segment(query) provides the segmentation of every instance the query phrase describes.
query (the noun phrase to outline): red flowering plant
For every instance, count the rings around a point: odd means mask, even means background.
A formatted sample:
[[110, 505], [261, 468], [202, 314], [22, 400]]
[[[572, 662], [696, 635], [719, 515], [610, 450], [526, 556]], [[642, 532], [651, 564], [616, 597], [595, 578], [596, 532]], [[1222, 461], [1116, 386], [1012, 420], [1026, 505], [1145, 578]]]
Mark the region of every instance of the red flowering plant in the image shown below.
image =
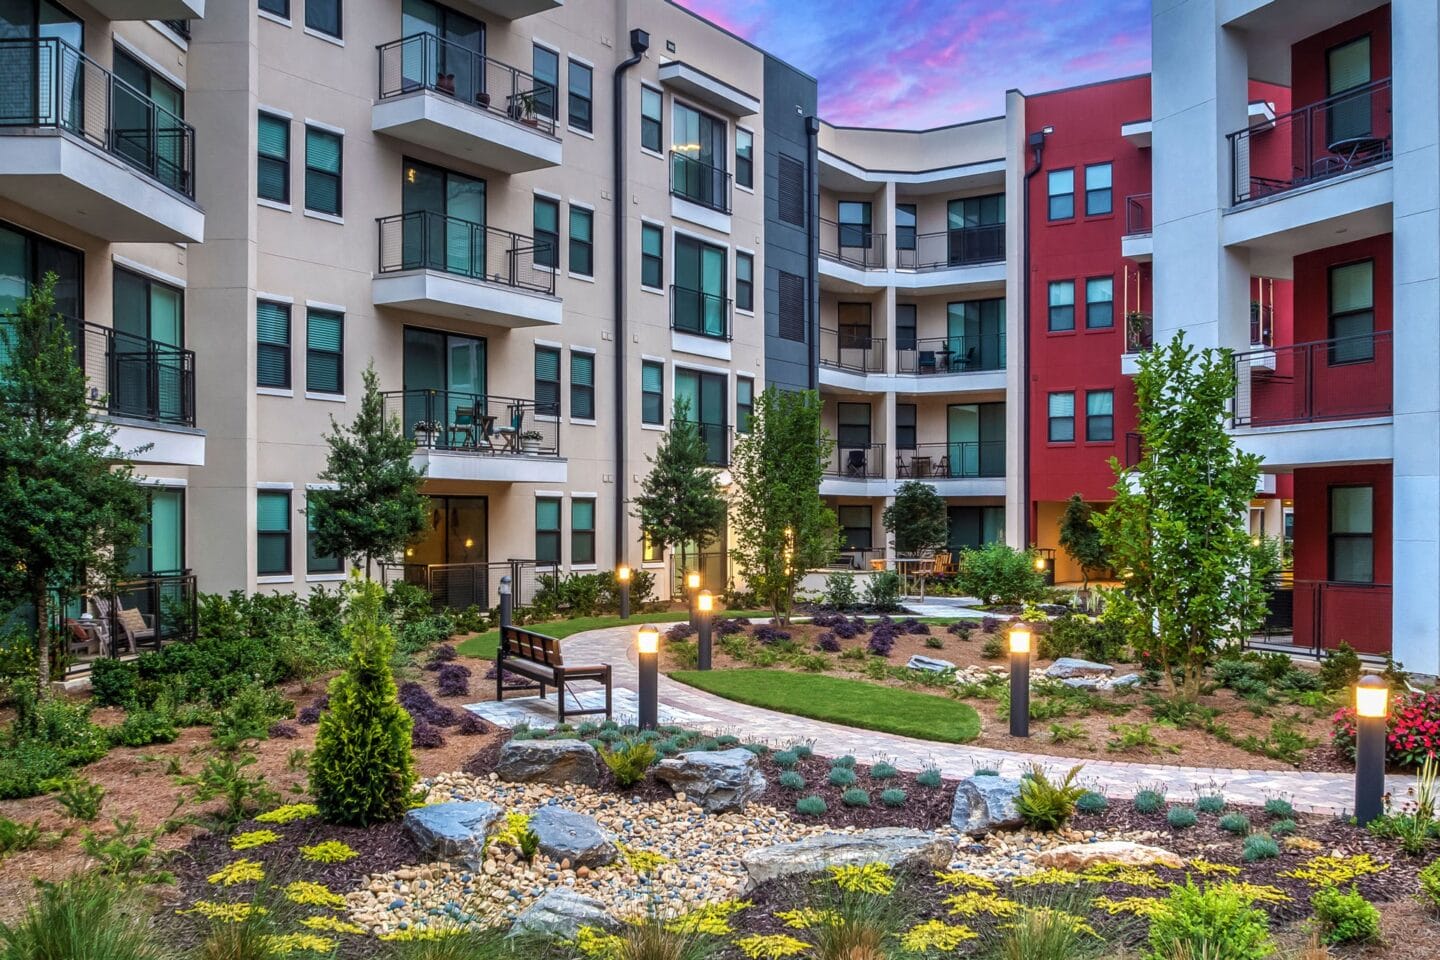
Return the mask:
[[[1420, 766], [1427, 757], [1440, 753], [1440, 687], [1425, 693], [1399, 694], [1392, 697], [1387, 724], [1387, 763], [1393, 766], [1407, 768]], [[1332, 720], [1334, 745], [1349, 757], [1354, 758], [1356, 735], [1356, 716], [1354, 708], [1350, 706], [1337, 711]]]

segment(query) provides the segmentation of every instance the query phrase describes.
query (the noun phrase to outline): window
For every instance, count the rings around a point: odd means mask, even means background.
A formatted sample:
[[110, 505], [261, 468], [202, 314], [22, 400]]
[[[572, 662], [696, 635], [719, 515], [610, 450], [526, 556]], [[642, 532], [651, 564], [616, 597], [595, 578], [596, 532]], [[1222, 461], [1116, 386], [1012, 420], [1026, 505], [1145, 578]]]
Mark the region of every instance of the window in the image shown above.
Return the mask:
[[841, 529], [842, 551], [870, 551], [873, 547], [872, 527], [873, 513], [869, 505], [842, 505], [837, 508], [837, 518]]
[[736, 183], [740, 186], [753, 189], [753, 132], [737, 127], [736, 134], [736, 166], [735, 173]]
[[647, 86], [641, 86], [641, 144], [643, 148], [658, 153], [663, 152], [663, 98], [661, 92]]
[[653, 224], [643, 223], [641, 234], [642, 256], [641, 282], [643, 286], [659, 290], [664, 290], [663, 228]]
[[1049, 171], [1047, 179], [1048, 195], [1048, 219], [1053, 220], [1067, 219], [1074, 216], [1074, 169]]
[[896, 221], [895, 229], [897, 250], [907, 250], [912, 251], [916, 249], [917, 224], [918, 220], [917, 208], [916, 204], [897, 204], [895, 217]]
[[1057, 392], [1048, 394], [1048, 442], [1073, 442], [1075, 438], [1074, 424], [1075, 397], [1073, 392]]
[[651, 425], [664, 425], [664, 365], [654, 361], [643, 361], [641, 382], [642, 396], [642, 422]]
[[14, 313], [21, 302], [47, 273], [56, 273], [58, 280], [55, 289], [55, 309], [61, 316], [78, 319], [83, 318], [84, 277], [84, 256], [82, 252], [0, 222], [0, 313]]
[[836, 446], [842, 449], [869, 448], [871, 440], [871, 406], [867, 403], [837, 403], [836, 407], [837, 415]]
[[307, 574], [329, 574], [343, 572], [343, 558], [337, 554], [323, 554], [318, 552], [315, 536], [315, 515], [318, 505], [312, 497], [307, 497], [306, 524], [307, 529], [306, 548], [307, 553], [306, 570]]
[[594, 275], [593, 252], [593, 211], [572, 204], [570, 208], [569, 223], [569, 269], [571, 273], [589, 277]]
[[290, 15], [290, 5], [289, 0], [259, 0], [259, 9], [283, 18], [289, 19]]
[[912, 404], [896, 403], [896, 445], [899, 450], [916, 450], [917, 442], [916, 426], [917, 422], [917, 405]]
[[537, 414], [558, 417], [560, 413], [560, 350], [555, 348], [535, 346], [535, 397]]
[[989, 262], [1005, 259], [1005, 195], [1001, 193], [967, 197], [949, 201], [947, 205], [947, 258], [950, 265]]
[[257, 576], [283, 576], [291, 574], [291, 493], [287, 491], [262, 490], [257, 492]]
[[571, 564], [595, 564], [595, 501], [591, 499], [572, 498]]
[[537, 562], [557, 564], [561, 562], [561, 500], [557, 498], [537, 498], [536, 503], [535, 556]]
[[1053, 332], [1073, 331], [1075, 327], [1074, 304], [1074, 281], [1065, 280], [1049, 282], [1049, 314], [1048, 331]]
[[1091, 329], [1108, 328], [1114, 325], [1113, 300], [1113, 277], [1101, 277], [1086, 280], [1086, 327]]
[[871, 204], [865, 201], [841, 201], [838, 205], [838, 217], [839, 247], [844, 248], [857, 248], [868, 249], [870, 245], [872, 217]]
[[751, 433], [751, 423], [754, 412], [754, 379], [747, 377], [737, 377], [736, 386], [736, 433]]
[[568, 122], [570, 127], [588, 133], [593, 131], [593, 72], [591, 68], [572, 59], [568, 64], [569, 93], [568, 98]]
[[262, 300], [257, 302], [257, 386], [270, 388], [289, 389], [291, 385], [290, 360], [291, 332], [290, 305]]
[[948, 536], [947, 545], [951, 552], [979, 548], [989, 543], [1004, 541], [1004, 518], [1005, 508], [1001, 506], [953, 506], [948, 508]]
[[307, 125], [306, 130], [305, 209], [335, 216], [341, 215], [342, 185], [342, 138], [339, 134]]
[[674, 287], [672, 293], [672, 324], [675, 330], [720, 339], [729, 338], [729, 304], [726, 262], [728, 253], [725, 248], [708, 244], [684, 235], [674, 237]]
[[536, 246], [534, 261], [537, 266], [555, 268], [558, 262], [558, 217], [559, 205], [557, 201], [547, 198], [536, 196], [533, 203], [533, 234]]
[[1369, 486], [1330, 487], [1329, 494], [1329, 579], [1333, 581], [1374, 583], [1373, 488]]
[[1329, 349], [1329, 364], [1339, 364], [1370, 361], [1374, 358], [1374, 329], [1373, 260], [1332, 267], [1329, 272], [1329, 312], [1328, 329], [1329, 337], [1334, 339]]
[[534, 92], [535, 111], [538, 116], [554, 121], [557, 117], [557, 93], [559, 82], [559, 57], [557, 53], [536, 43], [533, 47], [533, 75], [535, 83]]
[[736, 251], [736, 285], [735, 298], [737, 310], [754, 311], [753, 262], [753, 255]]
[[342, 0], [305, 0], [305, 27], [336, 38], [341, 38]]
[[571, 417], [580, 420], [595, 420], [595, 400], [594, 385], [595, 357], [594, 353], [580, 352], [571, 350]]
[[917, 305], [912, 303], [901, 304], [896, 303], [896, 328], [897, 350], [906, 351], [914, 351], [917, 347]]
[[1336, 143], [1343, 140], [1369, 136], [1372, 131], [1372, 97], [1366, 94], [1342, 95], [1366, 86], [1371, 82], [1371, 52], [1370, 37], [1364, 36], [1327, 50], [1327, 96], [1338, 97], [1325, 111], [1327, 130], [1321, 143]]
[[1109, 214], [1113, 211], [1112, 190], [1112, 165], [1108, 163], [1089, 165], [1085, 167], [1085, 202], [1087, 215], [1100, 215]]
[[642, 564], [658, 564], [664, 562], [664, 544], [657, 542], [648, 531], [642, 533]]
[[311, 392], [337, 394], [343, 393], [343, 314], [326, 310], [310, 309], [307, 314], [306, 391]]
[[289, 166], [290, 128], [289, 121], [285, 118], [261, 112], [258, 116], [257, 194], [261, 198], [287, 204], [290, 200], [289, 183]]
[[182, 137], [177, 135], [184, 113], [184, 95], [180, 89], [117, 45], [113, 51], [112, 69], [115, 76], [129, 86], [115, 85], [110, 93], [115, 152], [125, 160], [154, 175], [170, 188], [184, 192], [190, 190]]
[[[185, 423], [194, 415], [185, 387], [185, 373], [181, 349], [184, 343], [184, 291], [115, 266], [113, 274], [113, 344], [110, 353], [109, 412], [159, 421]], [[7, 273], [1, 266], [0, 275]]]
[[1113, 390], [1086, 391], [1086, 440], [1091, 442], [1114, 441]]
[[777, 274], [778, 297], [777, 326], [778, 335], [783, 339], [801, 343], [805, 342], [805, 335], [807, 306], [806, 283], [803, 276], [780, 270]]
[[724, 465], [728, 463], [729, 416], [728, 375], [677, 368], [674, 374], [675, 403], [685, 406], [687, 420], [697, 423], [701, 439], [706, 448], [706, 464], [711, 465]]

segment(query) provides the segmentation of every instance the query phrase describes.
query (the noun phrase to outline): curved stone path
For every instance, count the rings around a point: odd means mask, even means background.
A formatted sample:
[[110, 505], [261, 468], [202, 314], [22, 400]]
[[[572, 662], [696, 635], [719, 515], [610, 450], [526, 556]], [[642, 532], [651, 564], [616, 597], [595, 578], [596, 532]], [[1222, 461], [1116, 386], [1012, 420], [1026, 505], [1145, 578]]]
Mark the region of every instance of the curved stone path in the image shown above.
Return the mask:
[[[815, 743], [820, 754], [834, 756], [850, 753], [862, 761], [884, 757], [901, 769], [913, 772], [935, 764], [948, 779], [966, 776], [978, 768], [996, 769], [1016, 777], [1034, 762], [1062, 770], [1076, 762], [1084, 762], [1083, 781], [1112, 797], [1130, 797], [1143, 788], [1160, 785], [1176, 800], [1188, 800], [1196, 793], [1218, 784], [1232, 801], [1257, 805], [1274, 796], [1285, 796], [1301, 811], [1345, 815], [1353, 806], [1353, 776], [1342, 774], [1207, 768], [1088, 759], [1082, 760], [920, 740], [792, 716], [731, 701], [679, 683], [663, 675], [658, 679], [662, 722], [774, 744], [807, 740]], [[610, 663], [613, 668], [616, 719], [633, 718], [634, 691], [638, 688], [634, 627], [617, 627], [580, 633], [562, 641], [566, 660], [575, 663]], [[493, 721], [528, 719], [533, 723], [555, 722], [554, 697], [542, 706], [535, 698], [507, 700], [502, 704], [476, 704], [469, 708]], [[1397, 802], [1410, 797], [1415, 777], [1388, 776], [1386, 786]], [[595, 694], [581, 693], [587, 706]]]

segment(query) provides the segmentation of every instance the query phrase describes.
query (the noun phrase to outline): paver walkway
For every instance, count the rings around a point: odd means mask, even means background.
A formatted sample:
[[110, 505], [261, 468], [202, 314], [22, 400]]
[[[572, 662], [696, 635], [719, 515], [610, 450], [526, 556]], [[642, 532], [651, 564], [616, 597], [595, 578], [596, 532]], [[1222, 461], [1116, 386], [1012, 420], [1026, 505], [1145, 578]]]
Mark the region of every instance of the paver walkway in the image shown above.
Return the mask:
[[[673, 722], [714, 734], [725, 733], [772, 744], [812, 741], [821, 755], [852, 754], [861, 760], [886, 758], [902, 770], [917, 771], [933, 763], [946, 777], [959, 778], [983, 767], [1016, 777], [1035, 762], [1063, 770], [1076, 761], [1085, 763], [1082, 777], [1090, 787], [1113, 797], [1130, 797], [1143, 788], [1160, 785], [1175, 799], [1185, 799], [1218, 784], [1230, 800], [1261, 805], [1268, 797], [1285, 796], [1301, 811], [1344, 815], [1353, 807], [1353, 776], [1342, 774], [1205, 768], [1099, 760], [1070, 761], [1066, 758], [1008, 752], [982, 747], [926, 741], [792, 716], [731, 701], [679, 683], [663, 675], [658, 678], [661, 722]], [[612, 664], [616, 719], [633, 722], [638, 684], [634, 627], [618, 627], [579, 633], [562, 641], [566, 660], [577, 663], [608, 663]], [[471, 705], [470, 710], [507, 727], [519, 722], [554, 723], [554, 697], [543, 703], [534, 697]], [[1391, 796], [1399, 801], [1412, 795], [1415, 777], [1394, 776], [1386, 778]], [[604, 695], [595, 690], [579, 693], [580, 700], [588, 705]]]

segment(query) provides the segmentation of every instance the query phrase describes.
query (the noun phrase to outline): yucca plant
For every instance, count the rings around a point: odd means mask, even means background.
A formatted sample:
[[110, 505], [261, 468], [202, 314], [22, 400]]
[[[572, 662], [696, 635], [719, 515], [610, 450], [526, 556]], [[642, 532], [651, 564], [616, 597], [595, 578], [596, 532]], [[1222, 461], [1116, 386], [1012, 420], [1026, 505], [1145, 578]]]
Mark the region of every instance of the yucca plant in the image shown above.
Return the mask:
[[56, 884], [42, 884], [38, 898], [13, 926], [0, 924], [0, 960], [167, 960], [169, 953], [154, 941], [144, 913], [123, 888], [95, 874], [76, 876]]

